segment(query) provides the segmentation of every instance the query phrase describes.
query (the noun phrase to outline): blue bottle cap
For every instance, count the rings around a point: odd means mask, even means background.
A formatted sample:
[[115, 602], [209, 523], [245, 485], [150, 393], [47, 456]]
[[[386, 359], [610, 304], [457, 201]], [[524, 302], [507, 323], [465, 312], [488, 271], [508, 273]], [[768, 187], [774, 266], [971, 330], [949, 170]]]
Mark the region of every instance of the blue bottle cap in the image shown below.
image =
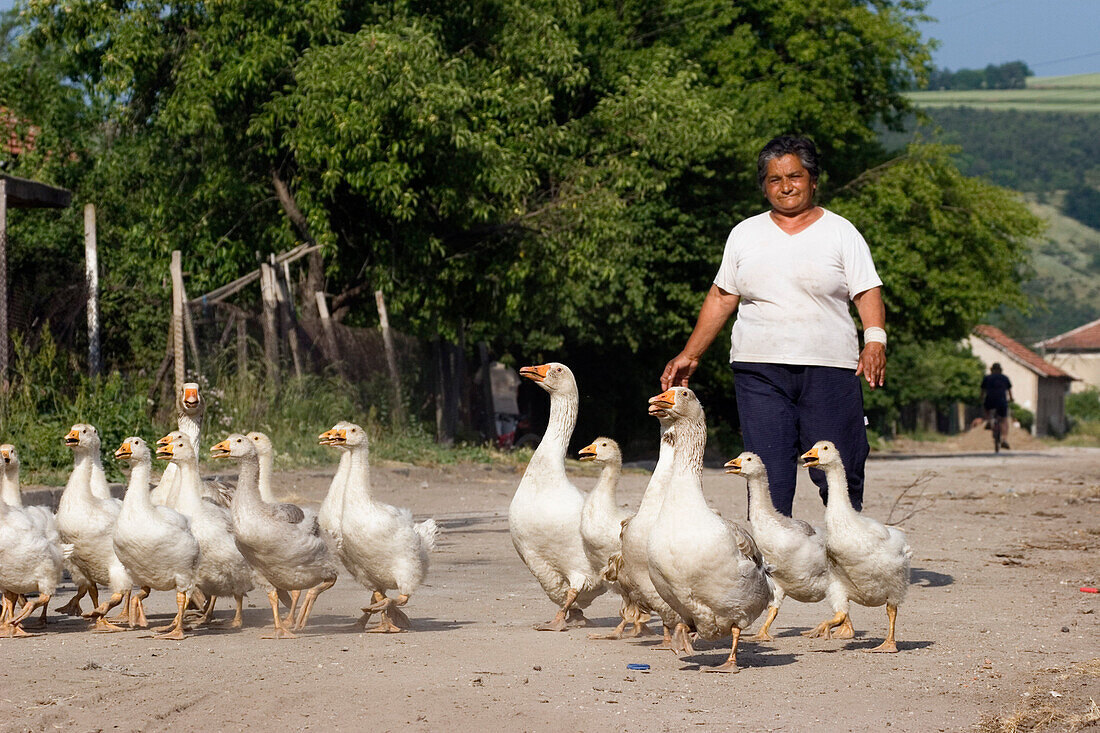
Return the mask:
[[627, 669], [632, 670], [650, 670], [650, 664], [638, 663], [631, 663], [627, 665]]

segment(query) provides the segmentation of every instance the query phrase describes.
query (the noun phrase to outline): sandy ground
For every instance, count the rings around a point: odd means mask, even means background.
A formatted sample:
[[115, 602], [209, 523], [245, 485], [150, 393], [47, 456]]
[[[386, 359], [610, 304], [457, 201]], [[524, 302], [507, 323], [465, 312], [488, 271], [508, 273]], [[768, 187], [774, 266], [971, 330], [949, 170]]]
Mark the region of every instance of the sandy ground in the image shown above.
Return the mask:
[[[699, 671], [724, 660], [728, 646], [703, 643], [698, 654], [684, 659], [650, 648], [654, 641], [589, 641], [586, 631], [536, 632], [531, 624], [549, 619], [555, 611], [512, 548], [505, 516], [520, 471], [509, 467], [467, 466], [439, 469], [392, 465], [374, 467], [373, 476], [380, 498], [438, 519], [444, 529], [427, 583], [407, 606], [414, 629], [398, 635], [362, 634], [353, 625], [366, 594], [346, 575], [318, 601], [310, 627], [298, 641], [272, 641], [259, 638], [272, 619], [264, 596], [253, 592], [243, 631], [198, 631], [182, 642], [153, 640], [146, 631], [92, 634], [83, 620], [53, 615], [47, 631], [33, 638], [0, 640], [4, 660], [0, 693], [0, 730], [457, 730], [744, 730], [759, 731], [968, 730], [994, 718], [1050, 712], [1057, 730], [1069, 729], [1068, 715], [1088, 719], [1091, 700], [1100, 703], [1100, 595], [1081, 593], [1079, 586], [1100, 584], [1100, 449], [1013, 450], [998, 456], [932, 444], [938, 455], [916, 452], [869, 462], [866, 513], [882, 520], [920, 510], [903, 523], [914, 549], [911, 593], [898, 614], [899, 654], [873, 655], [860, 651], [881, 642], [887, 621], [883, 609], [855, 608], [856, 640], [806, 640], [797, 635], [828, 615], [827, 607], [787, 601], [777, 621], [775, 643], [742, 645], [740, 674], [725, 676]], [[712, 505], [729, 518], [745, 517], [744, 481], [707, 468], [703, 486]], [[281, 492], [305, 503], [320, 501], [331, 472], [280, 474]], [[818, 523], [823, 508], [804, 474], [795, 515]], [[596, 626], [613, 626], [619, 601], [605, 594], [588, 611]], [[636, 505], [649, 474], [636, 469], [625, 474], [621, 502]], [[172, 593], [152, 597], [149, 616], [168, 619], [174, 607]], [[592, 486], [596, 474], [586, 466], [575, 471], [579, 486]], [[627, 663], [651, 664], [649, 672], [631, 672]]]

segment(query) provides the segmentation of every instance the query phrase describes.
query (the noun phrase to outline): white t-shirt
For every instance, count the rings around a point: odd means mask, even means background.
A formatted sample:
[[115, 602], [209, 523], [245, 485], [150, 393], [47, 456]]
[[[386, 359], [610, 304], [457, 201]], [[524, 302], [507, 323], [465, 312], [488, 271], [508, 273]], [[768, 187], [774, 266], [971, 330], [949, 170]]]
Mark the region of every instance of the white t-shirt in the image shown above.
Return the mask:
[[741, 296], [731, 336], [731, 362], [754, 362], [827, 366], [855, 369], [858, 363], [858, 344], [856, 330], [848, 305], [853, 296], [881, 284], [866, 241], [848, 220], [825, 209], [823, 216], [793, 236], [780, 229], [767, 212], [743, 220], [732, 230], [726, 242], [723, 259], [714, 282], [722, 290]]

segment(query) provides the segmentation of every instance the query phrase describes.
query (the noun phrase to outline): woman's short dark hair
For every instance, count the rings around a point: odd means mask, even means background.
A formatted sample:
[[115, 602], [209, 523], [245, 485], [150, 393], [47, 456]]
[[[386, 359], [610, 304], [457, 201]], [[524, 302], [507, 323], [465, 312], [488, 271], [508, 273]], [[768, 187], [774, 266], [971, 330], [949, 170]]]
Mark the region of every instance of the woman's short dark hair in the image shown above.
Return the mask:
[[809, 174], [812, 181], [817, 181], [820, 173], [819, 154], [812, 140], [807, 138], [790, 135], [784, 135], [774, 138], [768, 142], [759, 153], [757, 177], [759, 186], [763, 191], [769, 161], [791, 154], [796, 155]]

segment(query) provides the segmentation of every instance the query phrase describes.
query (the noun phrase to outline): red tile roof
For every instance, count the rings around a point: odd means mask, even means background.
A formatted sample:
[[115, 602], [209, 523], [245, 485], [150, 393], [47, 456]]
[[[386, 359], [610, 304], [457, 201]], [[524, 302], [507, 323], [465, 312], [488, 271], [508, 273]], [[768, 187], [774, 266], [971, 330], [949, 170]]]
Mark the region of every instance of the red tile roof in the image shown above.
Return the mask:
[[974, 334], [1032, 371], [1042, 376], [1067, 379], [1076, 379], [1057, 367], [1045, 361], [1041, 356], [1024, 345], [1008, 336], [1001, 330], [993, 326], [983, 324], [975, 327]]
[[1085, 351], [1100, 350], [1100, 319], [1098, 319], [1057, 336], [1038, 342], [1034, 346], [1052, 351]]

